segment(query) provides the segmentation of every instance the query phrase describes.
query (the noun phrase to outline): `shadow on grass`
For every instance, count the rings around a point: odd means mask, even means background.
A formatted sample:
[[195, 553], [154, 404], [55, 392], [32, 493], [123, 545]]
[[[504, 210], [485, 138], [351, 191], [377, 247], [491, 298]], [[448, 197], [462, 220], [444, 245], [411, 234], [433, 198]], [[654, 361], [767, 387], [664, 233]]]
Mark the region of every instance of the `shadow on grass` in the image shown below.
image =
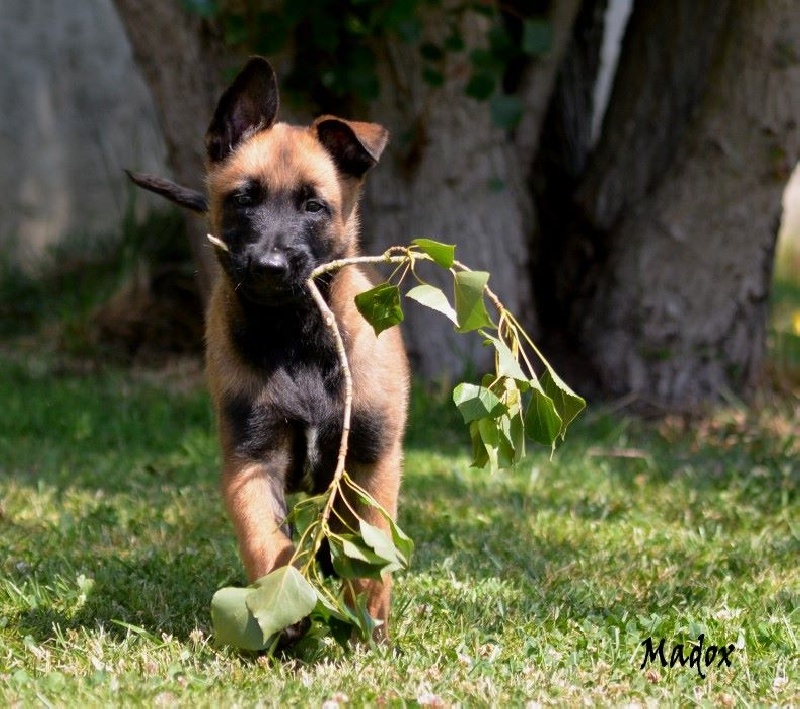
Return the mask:
[[[60, 609], [57, 600], [51, 605], [30, 608], [8, 619], [18, 627], [21, 636], [30, 636], [39, 644], [66, 631], [83, 628], [94, 630], [102, 627], [104, 633], [123, 640], [130, 632], [124, 623], [139, 628], [157, 638], [164, 634], [186, 641], [195, 629], [200, 628], [207, 634], [209, 630], [208, 612], [211, 597], [216, 590], [216, 585], [209, 577], [195, 576], [187, 589], [184, 571], [173, 563], [153, 568], [151, 558], [136, 573], [110, 561], [95, 570], [94, 585], [79, 610]], [[53, 584], [52, 580], [46, 579], [39, 582]]]
[[[534, 615], [545, 614], [558, 607], [571, 617], [624, 617], [632, 613], [667, 613], [688, 605], [719, 604], [730, 586], [751, 583], [793, 569], [799, 547], [787, 524], [797, 503], [798, 467], [790, 449], [791, 435], [785, 425], [757, 433], [752, 428], [711, 422], [673, 439], [655, 426], [628, 419], [605, 417], [578, 424], [551, 462], [545, 454], [534, 454], [516, 471], [492, 476], [467, 469], [467, 458], [445, 461], [433, 473], [417, 474], [412, 469], [419, 451], [413, 448], [408, 460], [401, 520], [420, 547], [413, 569], [425, 573], [453, 573], [462, 578], [498, 577], [516, 583], [539, 602], [532, 605]], [[792, 610], [787, 599], [776, 599], [788, 613]]]
[[[776, 510], [796, 501], [797, 470], [780, 431], [759, 438], [725, 426], [698, 437], [679, 430], [672, 439], [656, 428], [632, 420], [603, 417], [578, 424], [552, 463], [545, 454], [535, 453], [518, 471], [491, 476], [467, 471], [468, 437], [451, 402], [418, 389], [412, 401], [401, 522], [418, 546], [410, 574], [507, 580], [535, 600], [527, 612], [540, 621], [557, 606], [573, 618], [673, 607], [678, 602], [712, 602], [728, 582], [765, 573], [778, 561], [790, 564], [797, 542], [773, 543], [767, 553], [757, 554], [748, 546], [725, 548], [712, 538], [689, 548], [677, 538], [699, 526], [691, 515], [713, 510], [713, 517], [699, 521], [733, 531], [770, 523]], [[124, 375], [47, 377], [21, 366], [1, 378], [0, 437], [8, 453], [0, 463], [6, 481], [31, 498], [52, 486], [52, 505], [44, 519], [16, 526], [12, 516], [0, 517], [1, 548], [6, 547], [5, 577], [21, 588], [45, 587], [38, 600], [34, 589], [26, 609], [8, 617], [21, 633], [41, 642], [55, 636], [55, 628], [96, 628], [125, 637], [129, 631], [115, 620], [185, 640], [196, 627], [207, 631], [209, 600], [219, 586], [243, 583], [232, 535], [216, 491], [216, 446], [207, 398], [197, 390], [179, 395], [166, 386], [131, 384]], [[626, 537], [634, 527], [664, 533], [645, 552]], [[486, 611], [484, 597], [459, 601], [472, 617]], [[83, 596], [75, 591], [81, 573], [93, 582]], [[70, 500], [77, 495], [82, 500], [72, 509]]]
[[[66, 504], [61, 508], [58, 520], [15, 522], [5, 517], [0, 523], [6, 557], [0, 593], [5, 592], [20, 611], [6, 615], [11, 626], [40, 642], [53, 637], [59, 632], [70, 629], [102, 627], [109, 635], [124, 637], [129, 631], [120, 622], [139, 627], [159, 638], [162, 632], [184, 640], [197, 628], [209, 632], [209, 605], [212, 594], [222, 585], [243, 583], [231, 533], [220, 529], [226, 523], [221, 511], [209, 509], [213, 502], [176, 509], [176, 495], [161, 497], [156, 490], [138, 497], [122, 496], [113, 504], [102, 503], [80, 516]], [[212, 498], [207, 489], [196, 491], [199, 497]], [[66, 489], [64, 498], [71, 498], [75, 491]]]

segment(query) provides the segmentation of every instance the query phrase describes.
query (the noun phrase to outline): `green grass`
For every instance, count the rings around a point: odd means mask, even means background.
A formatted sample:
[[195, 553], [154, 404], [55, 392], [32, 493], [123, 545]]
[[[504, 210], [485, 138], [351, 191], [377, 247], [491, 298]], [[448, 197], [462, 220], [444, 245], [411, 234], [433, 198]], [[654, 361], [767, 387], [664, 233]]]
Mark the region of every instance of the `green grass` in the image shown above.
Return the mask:
[[[690, 425], [673, 418], [655, 426], [590, 412], [552, 461], [537, 451], [515, 472], [489, 477], [468, 468], [466, 438], [450, 405], [417, 391], [409, 434], [401, 522], [418, 546], [411, 571], [395, 579], [392, 649], [342, 651], [334, 646], [301, 650], [296, 657], [279, 660], [240, 655], [214, 646], [208, 615], [210, 596], [220, 586], [243, 582], [232, 533], [217, 496], [217, 454], [210, 409], [197, 372], [190, 365], [159, 373], [72, 372], [49, 361], [3, 355], [0, 364], [0, 705], [106, 706], [139, 704], [207, 706], [351, 703], [502, 705], [648, 702], [683, 704], [797, 704], [800, 624], [800, 515], [798, 509], [800, 418], [796, 401], [774, 402], [751, 413], [732, 408]], [[704, 680], [692, 668], [641, 667], [645, 638], [689, 645], [702, 633], [710, 644], [735, 644], [731, 667], [703, 667]]]
[[791, 382], [800, 383], [800, 281], [776, 280], [773, 284], [770, 317], [767, 340], [770, 366], [775, 378], [779, 382]]

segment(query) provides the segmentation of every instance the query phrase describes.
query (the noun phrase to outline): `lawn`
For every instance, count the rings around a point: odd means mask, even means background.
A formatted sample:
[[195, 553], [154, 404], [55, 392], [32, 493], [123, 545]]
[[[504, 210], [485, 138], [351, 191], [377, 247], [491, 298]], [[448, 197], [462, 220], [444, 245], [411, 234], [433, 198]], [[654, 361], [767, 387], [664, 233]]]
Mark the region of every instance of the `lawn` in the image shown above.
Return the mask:
[[[750, 411], [733, 407], [689, 424], [675, 417], [653, 425], [592, 410], [584, 416], [553, 459], [536, 450], [516, 471], [489, 477], [468, 467], [468, 437], [444, 396], [417, 390], [413, 403], [400, 522], [418, 545], [410, 572], [396, 577], [392, 648], [301, 647], [293, 657], [280, 659], [243, 655], [216, 646], [210, 630], [209, 601], [216, 588], [243, 582], [232, 533], [217, 496], [217, 453], [210, 410], [196, 363], [183, 362], [155, 372], [65, 367], [47, 357], [0, 356], [0, 706], [101, 706], [141, 704], [163, 706], [300, 705], [518, 705], [633, 702], [730, 705], [799, 703], [800, 606], [800, 419], [795, 398], [767, 402]], [[680, 644], [687, 660], [702, 634], [701, 662], [669, 667], [645, 653], [648, 637], [655, 649], [663, 637], [666, 662]]]

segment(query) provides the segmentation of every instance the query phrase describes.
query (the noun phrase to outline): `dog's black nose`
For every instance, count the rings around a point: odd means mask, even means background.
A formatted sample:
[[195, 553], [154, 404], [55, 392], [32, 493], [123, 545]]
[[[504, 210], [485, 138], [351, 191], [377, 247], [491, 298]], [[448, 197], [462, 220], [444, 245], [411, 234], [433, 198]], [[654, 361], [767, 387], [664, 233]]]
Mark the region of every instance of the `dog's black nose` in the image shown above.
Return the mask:
[[271, 251], [253, 259], [250, 265], [253, 272], [266, 277], [279, 277], [284, 275], [288, 269], [288, 261], [285, 254], [279, 251]]

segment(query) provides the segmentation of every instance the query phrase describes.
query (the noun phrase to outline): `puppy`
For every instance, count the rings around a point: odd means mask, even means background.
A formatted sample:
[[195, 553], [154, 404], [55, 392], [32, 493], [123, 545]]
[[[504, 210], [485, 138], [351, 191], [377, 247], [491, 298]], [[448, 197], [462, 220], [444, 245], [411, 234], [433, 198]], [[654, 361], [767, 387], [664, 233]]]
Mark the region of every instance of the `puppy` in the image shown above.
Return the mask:
[[[285, 494], [300, 491], [318, 495], [328, 487], [335, 469], [343, 423], [344, 379], [333, 339], [305, 285], [313, 268], [329, 261], [358, 255], [358, 197], [365, 175], [378, 162], [389, 135], [380, 125], [324, 116], [303, 128], [276, 122], [279, 100], [275, 74], [266, 59], [252, 58], [221, 97], [206, 134], [207, 197], [157, 177], [130, 174], [132, 181], [195, 211], [208, 213], [211, 235], [216, 238], [221, 272], [215, 283], [206, 318], [206, 373], [217, 417], [222, 451], [222, 491], [250, 582], [289, 562], [294, 551], [284, 523], [287, 513]], [[346, 467], [348, 474], [394, 517], [401, 475], [403, 436], [407, 411], [408, 364], [397, 327], [377, 335], [356, 310], [353, 297], [374, 285], [358, 267], [350, 266], [319, 279], [318, 285], [341, 330], [353, 380], [352, 416]], [[387, 637], [391, 578], [355, 582], [355, 593], [367, 592], [367, 611], [380, 622], [376, 636]], [[365, 520], [389, 532], [386, 520], [373, 509], [347, 499]]]

